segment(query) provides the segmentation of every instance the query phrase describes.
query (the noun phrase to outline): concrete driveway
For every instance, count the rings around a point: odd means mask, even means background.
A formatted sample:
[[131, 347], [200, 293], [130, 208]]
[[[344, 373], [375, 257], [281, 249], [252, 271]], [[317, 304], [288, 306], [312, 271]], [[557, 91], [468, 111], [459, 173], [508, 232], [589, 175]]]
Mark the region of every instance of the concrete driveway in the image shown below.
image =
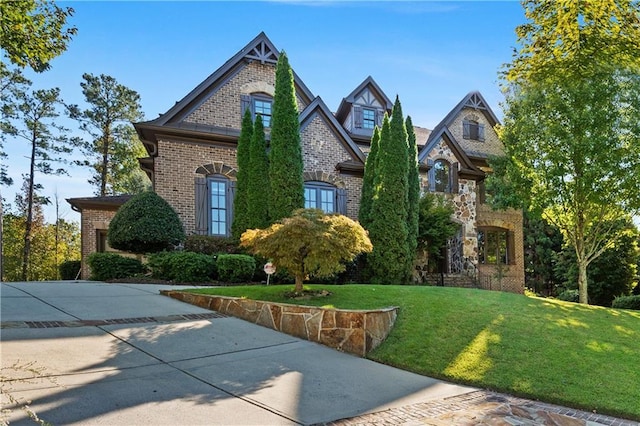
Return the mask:
[[[29, 407], [40, 418], [53, 424], [153, 425], [240, 424], [250, 425], [315, 424], [471, 393], [476, 389], [446, 383], [362, 359], [233, 318], [228, 317], [159, 295], [159, 290], [170, 286], [70, 281], [28, 283], [1, 283], [1, 320], [2, 404], [11, 410], [6, 419], [12, 424], [32, 424], [21, 404], [31, 401]], [[20, 404], [10, 404], [8, 397], [14, 398]]]

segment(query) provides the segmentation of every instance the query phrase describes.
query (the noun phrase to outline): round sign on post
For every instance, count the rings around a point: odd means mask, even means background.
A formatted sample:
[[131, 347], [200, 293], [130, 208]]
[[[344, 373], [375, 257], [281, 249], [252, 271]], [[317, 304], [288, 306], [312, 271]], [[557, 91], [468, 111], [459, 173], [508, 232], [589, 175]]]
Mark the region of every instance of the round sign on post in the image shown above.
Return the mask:
[[264, 265], [264, 271], [267, 275], [267, 285], [269, 285], [269, 282], [270, 276], [276, 272], [276, 267], [270, 262], [269, 262]]

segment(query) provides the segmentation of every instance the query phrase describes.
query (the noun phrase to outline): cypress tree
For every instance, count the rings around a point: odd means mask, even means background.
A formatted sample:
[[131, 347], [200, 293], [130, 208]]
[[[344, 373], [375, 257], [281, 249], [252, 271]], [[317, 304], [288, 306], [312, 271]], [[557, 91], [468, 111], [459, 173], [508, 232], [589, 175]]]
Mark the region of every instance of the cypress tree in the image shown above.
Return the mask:
[[417, 144], [411, 117], [407, 116], [405, 124], [407, 133], [408, 153], [408, 217], [407, 221], [408, 225], [408, 236], [407, 245], [411, 271], [413, 268], [413, 262], [417, 247], [417, 241], [419, 217], [420, 185]]
[[249, 169], [247, 191], [247, 209], [248, 229], [258, 228], [262, 229], [269, 227], [269, 207], [268, 207], [270, 191], [269, 178], [268, 174], [269, 168], [262, 117], [259, 114], [256, 118], [251, 139]]
[[379, 147], [380, 135], [380, 130], [376, 125], [372, 138], [370, 151], [367, 157], [365, 165], [361, 195], [359, 214], [358, 218], [360, 223], [365, 229], [369, 229], [371, 221], [369, 216], [370, 216], [373, 193], [374, 180], [376, 173], [376, 164]]
[[372, 206], [370, 216], [371, 222], [369, 232], [374, 248], [372, 253], [367, 257], [373, 275], [371, 280], [375, 283], [403, 284], [409, 281], [409, 255], [407, 246], [408, 234], [407, 220], [408, 216], [408, 156], [407, 135], [399, 99], [396, 98], [390, 121], [386, 115], [380, 138]]
[[303, 163], [300, 139], [298, 114], [293, 75], [286, 55], [284, 50], [278, 58], [271, 125], [271, 144], [269, 172], [271, 191], [269, 210], [270, 219], [274, 222], [292, 214], [294, 210], [304, 207], [304, 196]]
[[232, 227], [232, 234], [235, 239], [239, 240], [241, 235], [248, 227], [247, 193], [248, 189], [250, 151], [253, 129], [252, 119], [250, 110], [247, 109], [243, 117], [240, 135], [239, 137], [237, 151], [237, 161], [238, 171], [236, 177], [237, 181], [234, 202], [234, 211]]

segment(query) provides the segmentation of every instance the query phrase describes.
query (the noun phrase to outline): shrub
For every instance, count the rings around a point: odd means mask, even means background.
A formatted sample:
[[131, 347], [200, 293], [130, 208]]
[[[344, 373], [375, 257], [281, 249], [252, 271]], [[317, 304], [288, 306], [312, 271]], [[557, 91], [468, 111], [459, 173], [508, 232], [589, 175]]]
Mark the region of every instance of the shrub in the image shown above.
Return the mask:
[[213, 255], [220, 253], [233, 254], [238, 254], [243, 252], [235, 241], [231, 238], [200, 235], [191, 235], [186, 237], [184, 245], [185, 251], [200, 253], [204, 254]]
[[147, 191], [138, 194], [122, 205], [110, 223], [107, 236], [108, 242], [110, 246], [117, 249], [135, 253], [154, 253], [180, 245], [184, 241], [185, 236], [182, 224], [175, 210], [162, 198], [153, 191]]
[[217, 258], [218, 277], [220, 281], [229, 282], [247, 282], [252, 281], [256, 266], [255, 260], [252, 256], [237, 254], [220, 254]]
[[565, 290], [558, 294], [556, 298], [565, 301], [578, 303], [579, 301], [579, 290], [575, 289], [571, 289], [569, 290]]
[[63, 280], [72, 280], [76, 279], [81, 268], [81, 260], [69, 260], [62, 262], [59, 266], [60, 278]]
[[635, 295], [631, 296], [622, 296], [615, 298], [612, 304], [612, 308], [623, 309], [640, 310], [640, 295]]
[[148, 256], [148, 265], [151, 270], [154, 277], [162, 279], [172, 280], [180, 282], [207, 282], [214, 278], [216, 274], [216, 264], [215, 259], [211, 256], [204, 254], [192, 252], [181, 252], [165, 252], [155, 253]]
[[114, 253], [93, 253], [86, 258], [91, 270], [91, 279], [101, 281], [129, 277], [146, 272], [146, 268], [139, 260], [122, 256]]

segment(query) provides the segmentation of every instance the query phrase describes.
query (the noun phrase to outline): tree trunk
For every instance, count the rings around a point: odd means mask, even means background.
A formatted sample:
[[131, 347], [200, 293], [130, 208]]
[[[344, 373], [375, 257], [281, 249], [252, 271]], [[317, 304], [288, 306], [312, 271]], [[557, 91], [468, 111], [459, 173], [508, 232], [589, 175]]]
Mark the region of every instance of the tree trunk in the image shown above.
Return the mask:
[[583, 260], [578, 260], [578, 277], [579, 299], [579, 303], [584, 304], [588, 304], [588, 289], [587, 268], [588, 264]]
[[33, 214], [34, 194], [34, 186], [36, 146], [37, 138], [36, 131], [34, 128], [32, 138], [32, 145], [30, 163], [30, 168], [27, 195], [27, 209], [24, 238], [24, 242], [22, 266], [21, 281], [27, 281], [28, 266], [30, 255], [30, 250], [31, 234]]
[[303, 287], [304, 275], [298, 274], [295, 277], [295, 292], [298, 293], [302, 293], [303, 291]]

